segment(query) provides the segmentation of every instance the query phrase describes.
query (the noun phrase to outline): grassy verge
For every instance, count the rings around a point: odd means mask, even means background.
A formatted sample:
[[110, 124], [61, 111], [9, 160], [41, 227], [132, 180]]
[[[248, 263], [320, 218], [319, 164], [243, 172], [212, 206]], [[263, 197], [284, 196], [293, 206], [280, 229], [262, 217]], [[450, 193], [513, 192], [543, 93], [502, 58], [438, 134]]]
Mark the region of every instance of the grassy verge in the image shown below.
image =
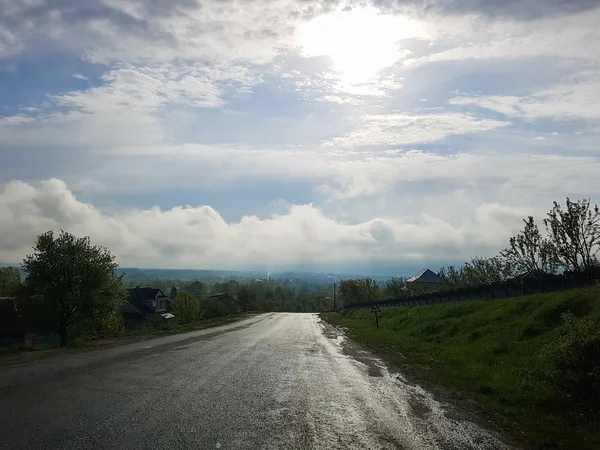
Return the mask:
[[0, 349], [0, 365], [6, 365], [19, 364], [31, 361], [42, 359], [69, 352], [85, 350], [103, 349], [159, 337], [200, 330], [224, 325], [242, 320], [255, 314], [239, 314], [202, 320], [192, 323], [164, 329], [150, 328], [139, 330], [106, 333], [104, 336], [85, 337], [79, 337], [72, 340], [68, 347], [61, 349], [35, 350], [23, 348], [17, 349]]
[[545, 294], [511, 299], [466, 302], [410, 308], [386, 308], [380, 315], [380, 329], [375, 328], [373, 313], [364, 310], [338, 314], [322, 314], [323, 318], [333, 324], [347, 328], [352, 336], [369, 347], [392, 364], [402, 365], [413, 375], [442, 386], [456, 388], [465, 399], [474, 400], [479, 413], [496, 423], [527, 447], [543, 449], [560, 448], [586, 449], [600, 448], [600, 312], [600, 288]]
[[69, 346], [73, 348], [95, 346], [101, 345], [106, 342], [117, 342], [121, 339], [125, 341], [129, 339], [137, 340], [146, 339], [200, 330], [213, 327], [229, 324], [252, 316], [250, 314], [239, 314], [201, 320], [191, 323], [165, 328], [158, 328], [148, 327], [140, 330], [136, 330], [119, 332], [110, 332], [103, 336], [94, 336], [89, 338], [81, 337], [73, 339]]

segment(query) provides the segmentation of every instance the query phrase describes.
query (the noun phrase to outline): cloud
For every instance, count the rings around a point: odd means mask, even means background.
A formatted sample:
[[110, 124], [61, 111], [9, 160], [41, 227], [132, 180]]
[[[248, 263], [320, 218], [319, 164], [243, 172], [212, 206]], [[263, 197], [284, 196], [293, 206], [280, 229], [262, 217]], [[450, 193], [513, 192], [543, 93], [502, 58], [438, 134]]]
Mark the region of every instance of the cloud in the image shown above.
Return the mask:
[[2, 0], [0, 7], [3, 12], [0, 23], [7, 53], [13, 54], [19, 51], [26, 51], [43, 38], [47, 47], [69, 49], [76, 52], [84, 52], [89, 60], [102, 63], [124, 61], [132, 63], [167, 62], [178, 60], [213, 61], [224, 63], [239, 61], [261, 64], [272, 60], [279, 48], [289, 48], [295, 32], [293, 24], [307, 20], [335, 6], [332, 2], [315, 0], [303, 2], [262, 0], [250, 3], [210, 1], [200, 3], [189, 0], [155, 0], [144, 2], [132, 0], [108, 0], [98, 1], [62, 0], [58, 3], [41, 0], [15, 3], [10, 0]]
[[89, 78], [81, 74], [74, 74], [73, 77], [84, 81], [89, 81]]
[[506, 122], [488, 119], [482, 119], [463, 114], [444, 113], [434, 114], [393, 114], [369, 115], [363, 118], [356, 128], [345, 136], [334, 139], [325, 145], [350, 147], [361, 146], [399, 146], [418, 143], [434, 142], [452, 135], [464, 135], [492, 130], [506, 126]]
[[223, 97], [228, 94], [246, 95], [251, 86], [260, 82], [261, 77], [245, 67], [237, 66], [224, 67], [217, 65], [208, 66], [200, 63], [175, 65], [163, 64], [141, 67], [126, 66], [106, 72], [101, 78], [103, 84], [85, 89], [49, 96], [44, 109], [31, 116], [17, 115], [0, 118], [0, 128], [6, 148], [42, 145], [56, 147], [76, 147], [83, 150], [88, 149], [109, 148], [121, 145], [146, 145], [164, 142], [170, 138], [171, 131], [165, 118], [171, 107], [204, 108], [221, 108], [225, 103]]
[[413, 222], [406, 222], [400, 217], [384, 219], [377, 218], [351, 223], [337, 220], [311, 204], [290, 205], [287, 213], [268, 217], [245, 216], [236, 222], [227, 222], [210, 206], [186, 206], [163, 210], [157, 208], [123, 211], [117, 214], [107, 214], [92, 205], [80, 202], [61, 180], [51, 179], [35, 185], [15, 181], [5, 184], [0, 194], [0, 207], [4, 212], [0, 218], [0, 232], [4, 238], [0, 244], [0, 260], [14, 262], [29, 252], [36, 235], [49, 229], [63, 229], [79, 236], [89, 235], [94, 243], [110, 247], [120, 264], [148, 267], [271, 268], [306, 266], [332, 267], [344, 261], [361, 261], [372, 259], [398, 262], [423, 259], [425, 252], [438, 252], [444, 248], [457, 250], [470, 245], [481, 246], [493, 232], [503, 236], [513, 228], [521, 211], [497, 204], [484, 204], [476, 209], [471, 222], [457, 228], [442, 219], [424, 214]]
[[416, 10], [423, 14], [452, 15], [460, 15], [479, 14], [487, 17], [525, 21], [535, 20], [544, 17], [565, 16], [585, 12], [597, 8], [598, 4], [596, 0], [578, 0], [574, 1], [556, 0], [530, 0], [526, 2], [519, 0], [435, 0], [431, 1], [415, 0], [374, 0], [374, 4], [384, 8], [402, 11], [411, 10]]
[[450, 104], [457, 105], [471, 105], [496, 111], [507, 116], [533, 120], [544, 118], [559, 120], [578, 118], [583, 119], [596, 120], [600, 119], [600, 76], [593, 81], [586, 80], [578, 83], [557, 85], [549, 89], [526, 96], [503, 96], [457, 97], [450, 100]]
[[466, 15], [450, 20], [443, 16], [430, 16], [427, 23], [428, 31], [433, 37], [431, 45], [420, 54], [416, 54], [405, 62], [408, 67], [432, 62], [503, 59], [516, 60], [527, 58], [559, 57], [569, 61], [598, 63], [600, 59], [600, 50], [588, 45], [590, 42], [600, 39], [600, 31], [596, 25], [600, 19], [600, 6], [597, 1], [594, 9], [584, 9], [571, 15], [542, 16], [530, 21], [509, 20], [475, 14]]

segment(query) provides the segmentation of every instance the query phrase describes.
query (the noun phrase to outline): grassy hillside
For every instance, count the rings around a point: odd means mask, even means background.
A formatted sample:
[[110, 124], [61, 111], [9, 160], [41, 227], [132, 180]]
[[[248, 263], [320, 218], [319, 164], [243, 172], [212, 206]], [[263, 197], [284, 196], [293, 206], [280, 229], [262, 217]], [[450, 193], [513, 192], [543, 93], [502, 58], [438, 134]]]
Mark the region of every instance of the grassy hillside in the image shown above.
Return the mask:
[[533, 448], [600, 448], [600, 317], [600, 288], [592, 288], [509, 299], [465, 302], [410, 308], [386, 308], [380, 315], [380, 330], [375, 329], [374, 314], [367, 310], [321, 315], [330, 323], [348, 328], [351, 335], [373, 349], [392, 364], [405, 364], [409, 373], [444, 386], [457, 388], [467, 398], [476, 400], [480, 411], [511, 433], [518, 440]]

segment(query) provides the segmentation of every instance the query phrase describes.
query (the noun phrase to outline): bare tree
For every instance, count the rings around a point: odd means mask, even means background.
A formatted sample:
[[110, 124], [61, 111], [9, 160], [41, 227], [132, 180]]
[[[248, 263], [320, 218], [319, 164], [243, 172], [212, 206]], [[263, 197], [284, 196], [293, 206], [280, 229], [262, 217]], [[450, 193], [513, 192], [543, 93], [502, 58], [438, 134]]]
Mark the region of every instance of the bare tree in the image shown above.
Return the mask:
[[543, 273], [555, 273], [557, 268], [554, 245], [547, 239], [543, 238], [533, 217], [531, 215], [526, 219], [522, 219], [525, 225], [523, 230], [515, 236], [510, 238], [510, 246], [501, 252], [501, 257], [505, 260], [506, 264], [513, 267], [522, 274], [534, 274], [537, 276]]
[[463, 267], [459, 267], [452, 265], [447, 267], [443, 267], [439, 270], [438, 275], [441, 279], [443, 284], [448, 288], [453, 290], [465, 286], [465, 279], [463, 271]]
[[574, 202], [567, 197], [565, 210], [558, 202], [554, 202], [554, 206], [544, 221], [554, 249], [554, 254], [556, 262], [566, 268], [576, 271], [587, 271], [597, 262], [596, 255], [600, 247], [600, 211], [597, 204], [592, 207], [589, 199], [585, 199]]
[[465, 264], [462, 269], [464, 284], [471, 286], [477, 286], [483, 284], [501, 283], [512, 277], [516, 274], [514, 264], [510, 261], [502, 257], [495, 257], [487, 258], [475, 257]]
[[380, 296], [380, 288], [376, 281], [370, 278], [362, 278], [364, 279], [352, 280], [344, 280], [340, 282], [340, 292], [344, 305], [363, 303], [372, 303], [378, 300]]

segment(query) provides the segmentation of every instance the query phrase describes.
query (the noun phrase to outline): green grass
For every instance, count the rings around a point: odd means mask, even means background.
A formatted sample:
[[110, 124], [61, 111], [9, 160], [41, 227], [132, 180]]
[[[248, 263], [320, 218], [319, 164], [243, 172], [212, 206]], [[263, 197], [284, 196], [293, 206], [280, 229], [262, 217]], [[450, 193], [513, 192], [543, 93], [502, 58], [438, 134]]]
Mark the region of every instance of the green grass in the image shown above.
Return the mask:
[[[556, 387], [566, 380], [571, 384], [569, 388], [579, 389], [577, 382], [563, 374], [572, 375], [562, 362], [575, 354], [583, 361], [595, 360], [596, 370], [592, 384], [597, 394], [600, 381], [598, 351], [600, 343], [600, 288], [582, 290], [537, 295], [511, 299], [463, 302], [410, 308], [385, 308], [380, 315], [380, 329], [375, 328], [373, 313], [363, 310], [337, 314], [322, 314], [323, 318], [333, 324], [347, 328], [351, 336], [371, 348], [390, 363], [405, 366], [409, 374], [445, 387], [457, 388], [462, 398], [475, 399], [479, 414], [495, 423], [528, 448], [600, 448], [600, 404], [584, 392], [578, 400]], [[592, 338], [573, 335], [574, 327], [593, 334]]]
[[149, 327], [137, 330], [114, 332], [108, 332], [104, 335], [100, 335], [89, 338], [80, 337], [76, 337], [69, 342], [69, 347], [75, 348], [80, 347], [97, 346], [101, 341], [110, 340], [112, 343], [119, 339], [125, 340], [138, 338], [141, 339], [158, 337], [200, 330], [228, 324], [250, 317], [250, 314], [236, 314], [196, 321], [192, 323], [184, 324], [170, 327], [160, 328]]

